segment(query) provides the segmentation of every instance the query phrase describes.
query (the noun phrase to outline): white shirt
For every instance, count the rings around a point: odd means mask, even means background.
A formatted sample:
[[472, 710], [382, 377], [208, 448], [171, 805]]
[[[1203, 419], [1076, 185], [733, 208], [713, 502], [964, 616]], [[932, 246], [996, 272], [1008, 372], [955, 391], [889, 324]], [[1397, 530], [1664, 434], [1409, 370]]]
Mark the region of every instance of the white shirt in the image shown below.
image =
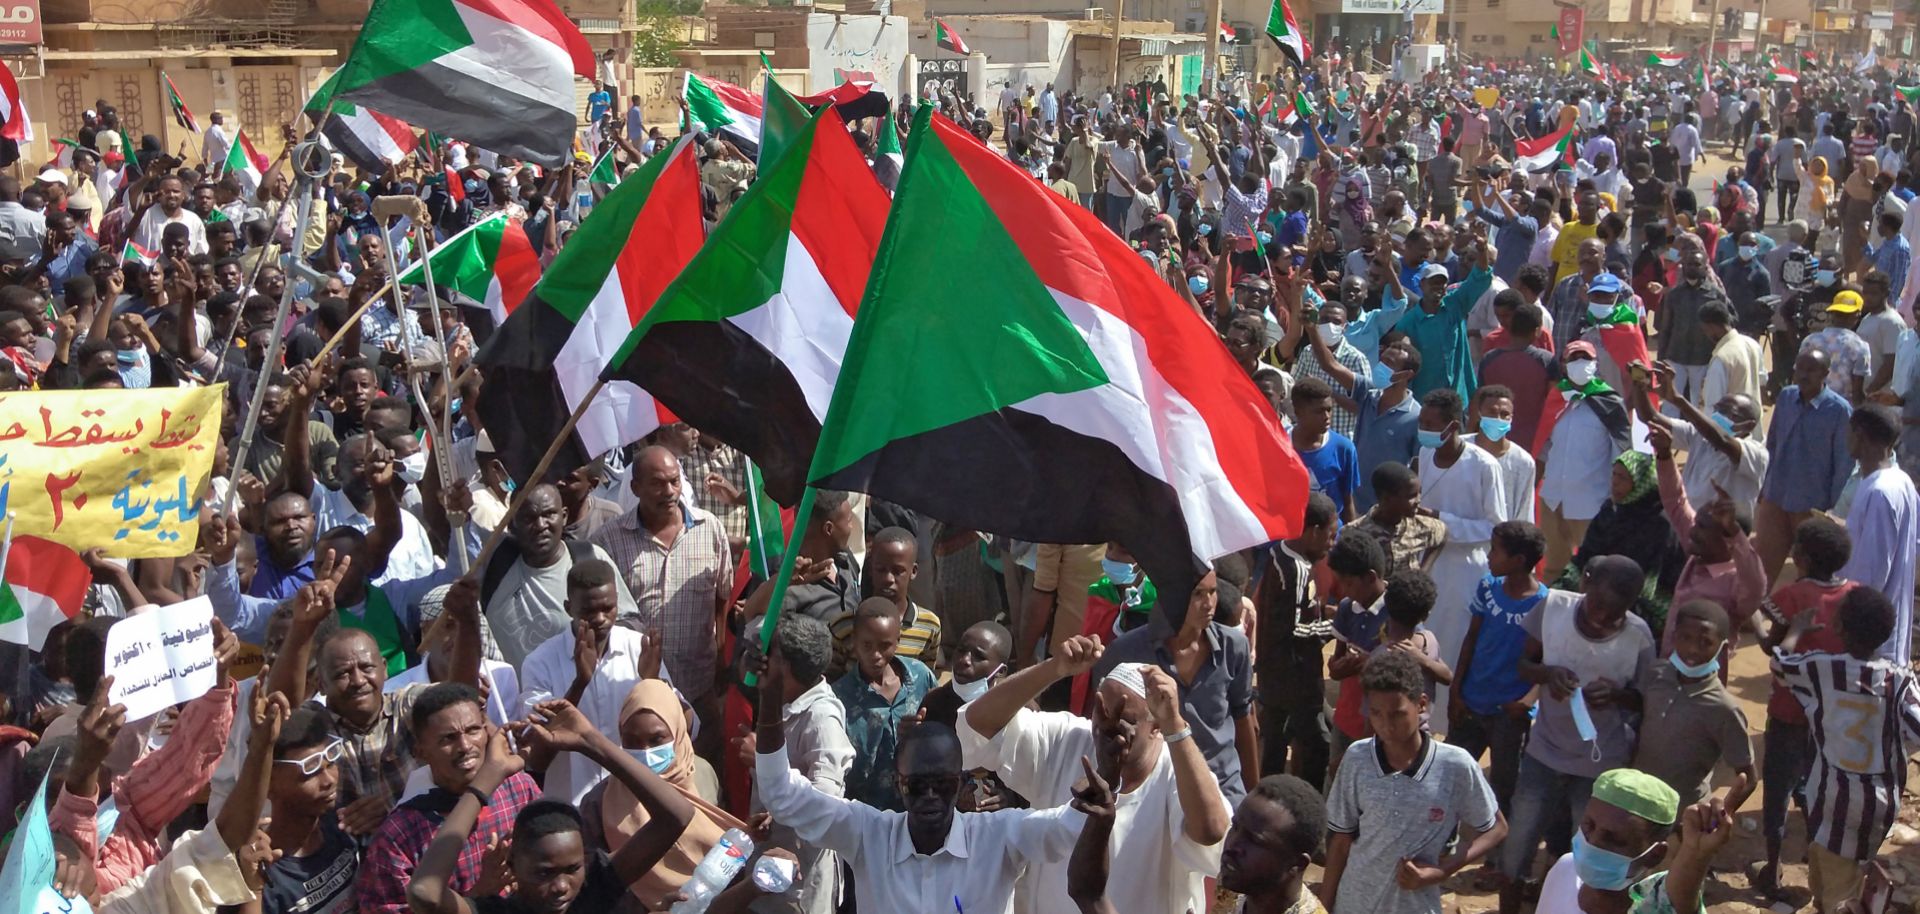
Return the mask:
[[202, 254], [208, 251], [203, 222], [198, 215], [183, 206], [174, 217], [168, 218], [160, 205], [156, 204], [145, 211], [135, 228], [133, 239], [137, 245], [149, 251], [160, 252], [163, 232], [168, 224], [177, 222], [186, 225], [188, 229], [190, 254]]
[[203, 151], [203, 160], [209, 167], [224, 166], [232, 142], [220, 124], [210, 124], [204, 132]]
[[[1512, 441], [1505, 454], [1494, 458], [1499, 468], [1499, 481], [1504, 511], [1499, 520], [1520, 520], [1535, 523], [1535, 507], [1534, 490], [1537, 468], [1534, 458], [1516, 441]], [[1480, 434], [1473, 435], [1474, 447], [1478, 448]]]
[[1561, 856], [1551, 867], [1542, 884], [1535, 914], [1583, 914], [1578, 899], [1582, 883], [1577, 874], [1577, 868], [1570, 853]]
[[[1568, 520], [1592, 520], [1609, 497], [1611, 480], [1609, 467], [1620, 452], [1593, 408], [1577, 401], [1568, 403], [1553, 427], [1545, 454], [1546, 466], [1539, 494], [1540, 501]], [[1549, 396], [1561, 395], [1556, 389]]]
[[930, 856], [917, 853], [909, 833], [906, 815], [823, 794], [790, 767], [785, 748], [755, 756], [755, 784], [762, 801], [775, 820], [790, 825], [801, 838], [842, 854], [853, 867], [857, 910], [873, 912], [921, 912], [941, 914], [953, 908], [971, 914], [1012, 914], [1014, 879], [1031, 863], [1065, 863], [1084, 824], [1084, 815], [1066, 806], [1043, 810], [1004, 810], [988, 813], [955, 813], [944, 845]]
[[1718, 498], [1713, 486], [1717, 484], [1727, 492], [1737, 505], [1744, 505], [1750, 509], [1756, 504], [1770, 456], [1763, 444], [1749, 436], [1734, 439], [1742, 452], [1738, 463], [1707, 443], [1705, 439], [1690, 423], [1676, 422], [1672, 427], [1672, 443], [1675, 448], [1688, 453], [1681, 474], [1683, 489], [1691, 505], [1698, 511]]
[[[1201, 846], [1187, 837], [1169, 749], [1164, 746], [1147, 781], [1116, 797], [1116, 816], [1110, 841], [1107, 895], [1120, 914], [1150, 914], [1209, 909], [1204, 879], [1218, 874], [1222, 844]], [[958, 726], [965, 767], [994, 769], [1005, 785], [1040, 808], [1061, 808], [1071, 802], [1073, 786], [1084, 777], [1080, 759], [1094, 754], [1091, 720], [1071, 713], [1022, 709], [990, 740], [959, 719]], [[1066, 893], [1066, 860], [1034, 867], [1022, 879], [1018, 911], [1022, 914], [1074, 914], [1079, 910]], [[1217, 782], [1207, 777], [1204, 787], [1219, 792]]]
[[[617, 624], [610, 629], [608, 644], [577, 706], [598, 731], [618, 737], [620, 709], [639, 679], [639, 662], [645, 643], [645, 635]], [[573, 656], [576, 641], [570, 626], [529, 653], [522, 667], [523, 680], [517, 714], [524, 719], [536, 703], [564, 697], [570, 689], [575, 675]], [[582, 756], [569, 752], [554, 760], [544, 782], [544, 796], [578, 804], [590, 788], [608, 775], [604, 768]], [[659, 677], [670, 685], [672, 679], [663, 663]]]
[[[391, 581], [423, 578], [440, 569], [443, 564], [434, 552], [432, 543], [422, 523], [408, 511], [400, 510], [402, 530], [398, 541], [390, 553], [385, 571], [370, 584], [381, 585]], [[315, 481], [310, 500], [316, 523], [316, 532], [322, 534], [336, 526], [351, 526], [365, 533], [373, 527], [373, 519], [357, 509], [343, 492]]]
[[[481, 658], [482, 675], [488, 679], [489, 690], [486, 696], [485, 710], [490, 722], [503, 726], [521, 714], [518, 674], [513, 667], [503, 662]], [[421, 663], [387, 679], [382, 693], [393, 693], [408, 685], [430, 685], [432, 681], [427, 664], [423, 659]]]

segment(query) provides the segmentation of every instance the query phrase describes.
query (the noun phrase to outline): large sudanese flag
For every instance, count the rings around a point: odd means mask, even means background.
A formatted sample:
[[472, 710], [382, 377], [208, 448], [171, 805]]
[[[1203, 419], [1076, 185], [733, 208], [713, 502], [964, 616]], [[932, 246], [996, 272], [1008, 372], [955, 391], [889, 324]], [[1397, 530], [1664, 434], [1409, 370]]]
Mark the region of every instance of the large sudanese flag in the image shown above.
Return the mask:
[[340, 98], [436, 132], [448, 134], [499, 154], [555, 168], [569, 161], [576, 124], [574, 77], [594, 78], [595, 55], [577, 26], [550, 0], [374, 0], [350, 55], [340, 71], [337, 89]]
[[1297, 23], [1296, 18], [1287, 0], [1273, 0], [1266, 29], [1267, 34], [1291, 60], [1295, 67], [1304, 68], [1312, 53], [1312, 47]]
[[637, 383], [675, 415], [743, 452], [763, 471], [768, 495], [784, 505], [798, 501], [815, 447], [887, 219], [889, 197], [849, 135], [837, 111], [827, 107], [813, 117], [799, 137], [781, 138], [786, 150], [734, 205], [700, 252], [648, 312], [611, 361], [603, 377]]
[[[809, 473], [813, 486], [866, 492], [960, 526], [1040, 542], [1121, 542], [1165, 593], [1188, 593], [1212, 558], [1298, 534], [1308, 493], [1307, 473], [1269, 405], [1217, 338], [1153, 269], [1086, 210], [1052, 193], [955, 125], [923, 106], [910, 133], [906, 165]], [[1167, 600], [1170, 622], [1180, 622], [1186, 602]], [[967, 281], [955, 281], [951, 263], [970, 264]]]
[[[529, 295], [482, 348], [477, 358], [486, 378], [477, 406], [487, 428], [514, 430], [491, 436], [505, 467], [522, 485], [575, 408], [583, 402], [611, 355], [700, 248], [705, 237], [697, 163], [690, 134], [666, 152], [652, 157], [599, 202]], [[602, 386], [551, 467], [549, 478], [561, 475], [617, 447], [634, 441], [671, 419], [646, 392], [630, 382], [618, 381]]]
[[346, 68], [335, 71], [313, 95], [302, 109], [319, 128], [323, 145], [371, 172], [384, 172], [387, 167], [398, 164], [415, 151], [418, 144], [413, 127], [404, 121], [337, 98], [337, 93]]

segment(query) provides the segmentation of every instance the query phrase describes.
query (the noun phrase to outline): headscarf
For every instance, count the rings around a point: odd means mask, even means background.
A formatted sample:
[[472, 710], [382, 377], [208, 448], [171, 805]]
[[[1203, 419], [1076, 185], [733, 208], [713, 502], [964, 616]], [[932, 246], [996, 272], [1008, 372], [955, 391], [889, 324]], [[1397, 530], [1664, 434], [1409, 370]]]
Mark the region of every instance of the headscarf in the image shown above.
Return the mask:
[[1654, 459], [1650, 454], [1638, 451], [1626, 451], [1616, 457], [1614, 463], [1624, 468], [1632, 480], [1632, 488], [1624, 501], [1629, 504], [1636, 503], [1649, 496], [1657, 493], [1658, 484]]
[[1874, 198], [1872, 185], [1879, 173], [1879, 166], [1877, 160], [1871, 157], [1865, 157], [1859, 161], [1844, 183], [1844, 189], [1847, 196], [1855, 200], [1870, 201]]
[[[651, 713], [663, 720], [672, 736], [674, 759], [660, 777], [683, 794], [695, 809], [692, 821], [663, 858], [651, 870], [630, 888], [650, 910], [657, 908], [687, 882], [702, 859], [729, 828], [748, 829], [743, 822], [697, 795], [694, 786], [694, 751], [685, 712], [671, 686], [661, 679], [645, 679], [636, 684], [624, 701], [618, 716], [622, 725], [635, 714]], [[604, 836], [610, 852], [616, 851], [645, 825], [651, 816], [629, 789], [616, 778], [608, 781], [600, 806]]]

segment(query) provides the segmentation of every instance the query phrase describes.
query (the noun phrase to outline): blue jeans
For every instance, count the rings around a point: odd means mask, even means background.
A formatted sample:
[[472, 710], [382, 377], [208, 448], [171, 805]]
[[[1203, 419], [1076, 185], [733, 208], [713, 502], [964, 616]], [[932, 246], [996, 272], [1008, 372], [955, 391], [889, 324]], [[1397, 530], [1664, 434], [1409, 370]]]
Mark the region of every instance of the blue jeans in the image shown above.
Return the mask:
[[1545, 838], [1550, 858], [1555, 860], [1570, 850], [1573, 830], [1582, 819], [1595, 779], [1556, 771], [1529, 754], [1522, 757], [1511, 805], [1508, 836], [1501, 848], [1500, 869], [1510, 879], [1523, 881], [1531, 877], [1534, 854], [1540, 841]]
[[1103, 222], [1118, 236], [1125, 238], [1125, 229], [1127, 214], [1133, 201], [1133, 196], [1107, 193], [1100, 194], [1102, 210], [1100, 215]]

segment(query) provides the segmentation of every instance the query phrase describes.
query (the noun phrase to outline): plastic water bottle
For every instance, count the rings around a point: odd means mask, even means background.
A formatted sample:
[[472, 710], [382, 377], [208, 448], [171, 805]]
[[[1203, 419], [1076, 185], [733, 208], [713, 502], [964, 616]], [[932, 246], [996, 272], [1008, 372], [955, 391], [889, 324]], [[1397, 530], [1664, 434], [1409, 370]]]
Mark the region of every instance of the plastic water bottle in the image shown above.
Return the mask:
[[753, 854], [755, 847], [751, 837], [738, 829], [729, 829], [704, 857], [682, 889], [688, 899], [672, 906], [670, 914], [703, 914], [717, 895], [731, 884]]

